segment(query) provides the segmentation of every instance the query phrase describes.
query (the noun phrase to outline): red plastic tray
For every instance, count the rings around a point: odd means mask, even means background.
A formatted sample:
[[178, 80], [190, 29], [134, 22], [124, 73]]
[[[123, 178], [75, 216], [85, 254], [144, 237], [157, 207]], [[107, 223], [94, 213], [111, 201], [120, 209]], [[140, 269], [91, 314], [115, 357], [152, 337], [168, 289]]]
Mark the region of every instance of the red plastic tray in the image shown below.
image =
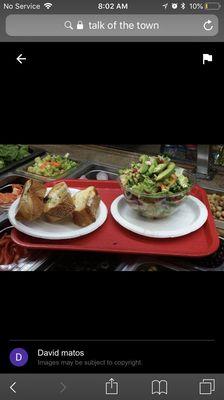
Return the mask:
[[[201, 200], [208, 207], [208, 219], [204, 226], [195, 232], [182, 237], [167, 239], [146, 238], [131, 232], [120, 226], [113, 218], [110, 212], [110, 207], [114, 199], [122, 193], [118, 182], [114, 181], [99, 181], [77, 180], [63, 180], [71, 187], [81, 189], [88, 187], [90, 185], [94, 185], [97, 189], [102, 199], [108, 208], [108, 218], [104, 225], [91, 234], [78, 238], [58, 241], [34, 238], [24, 234], [15, 229], [12, 232], [12, 239], [18, 244], [25, 247], [34, 249], [67, 250], [127, 253], [127, 254], [166, 255], [192, 257], [201, 257], [209, 255], [215, 252], [220, 244], [213, 217], [211, 213], [206, 193], [203, 189], [196, 185], [192, 190], [192, 194]], [[55, 182], [50, 182], [46, 186], [51, 187]]]

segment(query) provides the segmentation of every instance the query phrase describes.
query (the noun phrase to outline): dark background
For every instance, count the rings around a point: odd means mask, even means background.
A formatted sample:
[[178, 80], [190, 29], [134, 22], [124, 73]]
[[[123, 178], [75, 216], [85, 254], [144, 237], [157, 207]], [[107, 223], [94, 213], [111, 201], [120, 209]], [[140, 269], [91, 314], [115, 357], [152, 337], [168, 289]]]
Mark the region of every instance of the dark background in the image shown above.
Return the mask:
[[[66, 339], [88, 340], [95, 339], [108, 339], [112, 340], [127, 339], [149, 339], [164, 340], [164, 342], [102, 343], [90, 343], [88, 347], [90, 354], [101, 357], [109, 356], [122, 358], [126, 356], [144, 359], [144, 372], [193, 372], [204, 373], [223, 372], [222, 306], [222, 275], [218, 273], [162, 273], [158, 274], [134, 273], [68, 273], [5, 274], [1, 278], [2, 308], [1, 315], [2, 349], [3, 355], [1, 365], [4, 371], [9, 370], [7, 352], [14, 347], [14, 343], [8, 343], [8, 339], [47, 339], [51, 340], [64, 339], [63, 349], [69, 347], [71, 343], [66, 343]], [[45, 343], [45, 347], [57, 348], [57, 344]], [[35, 344], [27, 343], [24, 348], [32, 349]], [[201, 341], [214, 339], [214, 343]], [[36, 347], [43, 346], [44, 344], [38, 343]], [[27, 371], [33, 366], [30, 362]], [[171, 342], [165, 339], [178, 341]]]
[[[97, 74], [94, 76], [110, 80], [120, 78], [125, 79], [134, 72], [137, 78], [139, 72], [147, 72], [149, 79], [152, 71], [156, 69], [159, 78], [168, 80], [181, 77], [183, 81], [186, 79], [199, 80], [203, 77], [208, 76], [211, 71], [215, 71], [222, 70], [223, 62], [223, 43], [202, 43], [198, 42], [192, 43], [125, 43], [56, 43], [49, 43], [1, 43], [2, 59], [2, 68], [9, 72], [9, 70], [16, 71], [19, 75], [24, 72], [33, 74], [36, 70], [36, 77], [41, 78], [41, 73], [48, 68], [54, 68], [54, 70], [50, 70], [46, 79], [51, 79], [55, 73], [58, 77], [66, 70], [70, 71], [74, 80], [73, 84], [76, 83], [79, 71], [84, 68], [83, 73], [88, 71], [88, 75]], [[203, 53], [209, 53], [213, 54], [214, 62], [203, 66], [202, 59]], [[16, 61], [16, 57], [22, 53], [27, 57], [27, 61], [22, 65]], [[168, 74], [169, 71], [173, 71], [174, 76]], [[212, 80], [216, 76], [212, 74]], [[162, 76], [159, 75], [163, 72]]]

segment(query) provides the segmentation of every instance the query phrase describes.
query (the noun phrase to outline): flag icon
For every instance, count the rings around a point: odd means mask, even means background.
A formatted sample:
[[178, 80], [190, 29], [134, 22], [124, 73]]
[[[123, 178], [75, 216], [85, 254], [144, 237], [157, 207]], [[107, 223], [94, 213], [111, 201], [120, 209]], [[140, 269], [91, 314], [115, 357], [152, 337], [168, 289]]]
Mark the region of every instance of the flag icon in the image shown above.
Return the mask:
[[213, 60], [213, 56], [209, 54], [203, 54], [203, 66], [207, 60], [207, 62], [212, 62]]

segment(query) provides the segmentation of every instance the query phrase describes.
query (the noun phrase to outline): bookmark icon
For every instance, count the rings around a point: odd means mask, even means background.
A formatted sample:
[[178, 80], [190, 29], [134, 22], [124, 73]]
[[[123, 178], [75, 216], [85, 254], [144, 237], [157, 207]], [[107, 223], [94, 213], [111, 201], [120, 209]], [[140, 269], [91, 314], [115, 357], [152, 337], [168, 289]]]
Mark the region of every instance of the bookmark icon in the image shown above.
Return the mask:
[[167, 395], [168, 393], [168, 382], [165, 380], [160, 380], [162, 381], [157, 380], [153, 380], [152, 383], [152, 388], [151, 392], [153, 395], [156, 394], [160, 395], [163, 394]]

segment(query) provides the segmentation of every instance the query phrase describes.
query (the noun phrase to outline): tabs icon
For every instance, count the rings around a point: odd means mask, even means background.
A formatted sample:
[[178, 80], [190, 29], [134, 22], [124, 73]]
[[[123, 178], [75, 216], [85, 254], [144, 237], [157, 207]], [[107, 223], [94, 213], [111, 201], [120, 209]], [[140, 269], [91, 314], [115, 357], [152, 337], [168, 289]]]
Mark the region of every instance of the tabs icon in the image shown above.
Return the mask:
[[203, 379], [203, 381], [199, 383], [199, 394], [202, 395], [212, 395], [215, 391], [215, 379]]

